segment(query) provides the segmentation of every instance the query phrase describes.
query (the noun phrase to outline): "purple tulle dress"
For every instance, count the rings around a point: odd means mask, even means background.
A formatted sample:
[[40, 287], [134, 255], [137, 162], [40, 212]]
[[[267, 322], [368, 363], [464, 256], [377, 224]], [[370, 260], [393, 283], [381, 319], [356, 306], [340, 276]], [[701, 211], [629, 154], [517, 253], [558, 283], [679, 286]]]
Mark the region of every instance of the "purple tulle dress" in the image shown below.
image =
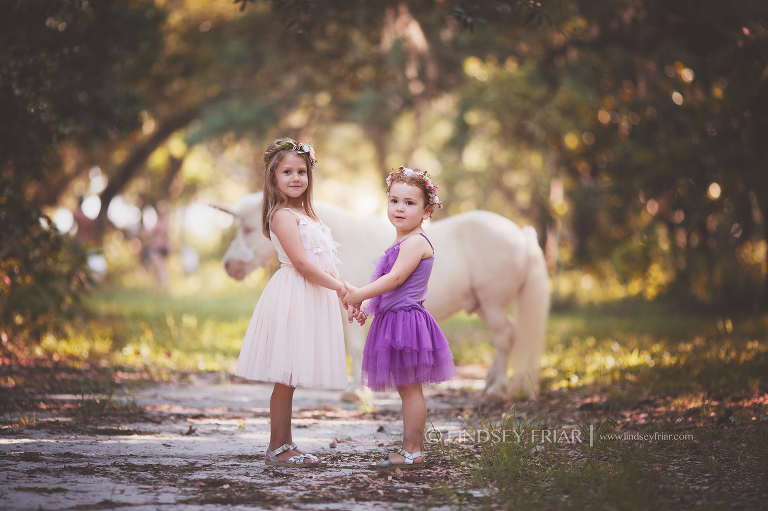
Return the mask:
[[[402, 385], [436, 383], [448, 380], [457, 374], [447, 341], [434, 319], [422, 306], [427, 294], [427, 288], [435, 257], [421, 260], [418, 266], [400, 286], [371, 300], [366, 311], [375, 315], [365, 343], [362, 366], [362, 383], [374, 391], [380, 391]], [[385, 254], [374, 262], [375, 268], [371, 282], [388, 273], [392, 268], [398, 256], [402, 240], [386, 250]]]

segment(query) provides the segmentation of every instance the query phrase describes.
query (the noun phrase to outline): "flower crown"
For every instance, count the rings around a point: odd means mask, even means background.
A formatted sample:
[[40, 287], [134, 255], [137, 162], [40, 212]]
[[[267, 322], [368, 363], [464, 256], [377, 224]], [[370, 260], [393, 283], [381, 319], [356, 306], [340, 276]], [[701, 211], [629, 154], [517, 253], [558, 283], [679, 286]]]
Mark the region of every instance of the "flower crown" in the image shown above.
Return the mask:
[[438, 209], [442, 208], [442, 203], [437, 195], [438, 185], [434, 184], [432, 177], [428, 174], [426, 170], [415, 170], [401, 165], [398, 169], [390, 173], [386, 180], [386, 187], [385, 189], [388, 195], [395, 175], [403, 175], [407, 177], [416, 177], [424, 179], [427, 191], [428, 191], [428, 205]]
[[317, 163], [313, 146], [311, 141], [306, 143], [301, 143], [290, 140], [275, 145], [272, 149], [265, 152], [264, 155], [264, 164], [267, 166], [271, 158], [281, 150], [290, 149], [294, 149], [299, 154], [306, 154], [309, 156], [311, 168], [313, 168]]

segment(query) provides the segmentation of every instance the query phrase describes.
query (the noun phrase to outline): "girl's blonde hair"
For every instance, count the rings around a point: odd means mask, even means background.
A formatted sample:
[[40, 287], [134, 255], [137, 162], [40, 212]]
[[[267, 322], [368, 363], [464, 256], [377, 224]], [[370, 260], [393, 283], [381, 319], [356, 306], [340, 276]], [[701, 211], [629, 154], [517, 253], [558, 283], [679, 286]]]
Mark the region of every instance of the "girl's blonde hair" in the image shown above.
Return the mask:
[[305, 160], [307, 168], [308, 185], [301, 197], [303, 207], [308, 216], [314, 220], [319, 221], [312, 205], [312, 198], [313, 176], [312, 172], [313, 162], [309, 152], [301, 153], [297, 151], [299, 144], [291, 138], [279, 138], [272, 142], [264, 154], [269, 154], [280, 143], [291, 142], [292, 146], [280, 150], [270, 155], [265, 164], [265, 172], [262, 215], [262, 231], [265, 237], [270, 238], [270, 223], [273, 216], [276, 211], [285, 207], [287, 203], [287, 196], [277, 187], [275, 172], [279, 164], [289, 152], [293, 152]]

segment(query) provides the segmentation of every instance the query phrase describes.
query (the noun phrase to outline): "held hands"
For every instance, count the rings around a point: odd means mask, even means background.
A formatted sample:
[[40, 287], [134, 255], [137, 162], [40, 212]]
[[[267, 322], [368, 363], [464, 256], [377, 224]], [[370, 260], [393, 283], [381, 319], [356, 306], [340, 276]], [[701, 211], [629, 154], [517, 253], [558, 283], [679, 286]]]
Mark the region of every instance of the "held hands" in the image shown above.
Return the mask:
[[364, 324], [367, 317], [366, 312], [361, 311], [359, 306], [353, 306], [348, 304], [346, 298], [348, 294], [347, 287], [343, 285], [342, 288], [336, 291], [338, 297], [342, 302], [348, 314], [348, 319], [351, 324], [354, 318], [356, 319], [360, 325]]
[[[361, 327], [364, 325], [368, 317], [365, 311], [365, 302], [363, 305], [352, 308], [352, 313], [350, 319], [350, 323], [352, 322], [352, 318], [356, 319]], [[349, 308], [348, 311], [349, 314]]]
[[363, 300], [358, 288], [353, 286], [347, 282], [344, 282], [344, 287], [346, 288], [347, 292], [343, 299], [344, 305], [351, 305], [358, 309]]
[[347, 291], [342, 300], [347, 311], [348, 315], [348, 319], [351, 324], [353, 320], [357, 320], [361, 327], [365, 323], [367, 316], [362, 305], [362, 297], [359, 289], [344, 281], [344, 287]]
[[366, 321], [368, 316], [364, 309], [364, 307], [359, 305], [355, 306], [351, 305], [345, 305], [348, 315], [348, 320], [351, 324], [353, 320], [357, 320], [360, 326], [364, 325]]

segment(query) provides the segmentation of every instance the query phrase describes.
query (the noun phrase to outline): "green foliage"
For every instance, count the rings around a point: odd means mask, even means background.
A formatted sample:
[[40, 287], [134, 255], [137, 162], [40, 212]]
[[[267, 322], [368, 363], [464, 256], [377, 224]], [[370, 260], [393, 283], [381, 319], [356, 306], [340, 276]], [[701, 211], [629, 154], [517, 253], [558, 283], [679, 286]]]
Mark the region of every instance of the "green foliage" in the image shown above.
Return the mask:
[[140, 94], [136, 84], [137, 77], [146, 74], [158, 47], [157, 27], [162, 17], [150, 1], [124, 2], [89, 2], [82, 0], [23, 0], [16, 2], [3, 2], [0, 8], [0, 103], [2, 110], [0, 129], [0, 250], [1, 328], [4, 335], [20, 340], [37, 337], [49, 330], [57, 331], [72, 317], [86, 280], [83, 252], [73, 252], [69, 240], [52, 228], [50, 219], [41, 212], [44, 205], [55, 202], [68, 180], [63, 171], [57, 150], [66, 141], [89, 145], [100, 139], [108, 139], [137, 126]]
[[[548, 327], [543, 373], [543, 386], [536, 405], [518, 402], [499, 418], [486, 419], [482, 409], [462, 424], [465, 440], [454, 439], [441, 446], [476, 489], [474, 503], [506, 509], [722, 509], [738, 499], [757, 507], [768, 489], [764, 459], [768, 450], [768, 425], [763, 398], [768, 388], [765, 376], [768, 372], [765, 316], [716, 317], [674, 312], [670, 304], [628, 302], [552, 315]], [[455, 317], [441, 325], [450, 339], [471, 338], [475, 319]], [[682, 440], [633, 440], [623, 437], [627, 434], [684, 434], [693, 436]], [[566, 431], [570, 440], [576, 430], [584, 443], [543, 440], [542, 430]], [[453, 342], [452, 351], [466, 358], [470, 350]], [[588, 445], [592, 425], [593, 445]]]
[[89, 279], [86, 264], [85, 253], [81, 250], [74, 250], [70, 239], [57, 231], [47, 216], [41, 215], [22, 197], [13, 191], [0, 176], [0, 237], [3, 241], [0, 245], [0, 334], [4, 345], [8, 342], [24, 343], [30, 340], [39, 341], [42, 335], [48, 332], [60, 333], [69, 320], [82, 312], [80, 298]]
[[[764, 76], [768, 60], [768, 9], [760, 2], [739, 2], [729, 6], [715, 1], [674, 3], [644, 2], [630, 6], [607, 1], [582, 3], [563, 0], [541, 4], [532, 2], [464, 3], [460, 5], [414, 4], [397, 11], [384, 4], [343, 2], [271, 2], [276, 17], [291, 20], [278, 52], [289, 62], [305, 61], [308, 73], [287, 65], [279, 73], [296, 77], [297, 93], [329, 92], [333, 107], [325, 122], [353, 120], [363, 125], [380, 153], [400, 152], [407, 160], [426, 146], [421, 132], [409, 138], [406, 147], [395, 137], [397, 120], [413, 115], [419, 128], [443, 94], [457, 102], [451, 137], [441, 146], [431, 148], [444, 168], [440, 177], [451, 213], [475, 206], [497, 210], [510, 216], [509, 209], [536, 225], [541, 235], [554, 228], [562, 230], [566, 248], [560, 263], [563, 268], [582, 268], [600, 278], [612, 274], [626, 284], [643, 281], [660, 266], [672, 281], [651, 283], [642, 291], [653, 297], [661, 289], [690, 303], [754, 307], [766, 294], [766, 225], [761, 216], [768, 206], [768, 190], [762, 177], [768, 157], [763, 141], [768, 137], [768, 95]], [[564, 182], [565, 200], [550, 198], [551, 179]], [[398, 27], [407, 25], [423, 31], [424, 40], [411, 38]], [[516, 170], [530, 175], [525, 185], [515, 175]], [[719, 186], [717, 198], [709, 194], [712, 182]]]
[[[677, 509], [682, 507], [713, 509], [725, 508], [723, 498], [728, 494], [754, 495], [765, 491], [765, 468], [760, 460], [768, 450], [768, 428], [765, 423], [732, 431], [696, 429], [692, 439], [685, 441], [636, 441], [619, 439], [621, 428], [611, 420], [593, 420], [564, 426], [541, 418], [526, 419], [512, 412], [500, 421], [478, 424], [478, 431], [485, 431], [492, 438], [500, 438], [507, 431], [507, 441], [476, 443], [477, 458], [462, 455], [468, 447], [456, 446], [455, 464], [468, 473], [476, 487], [496, 489], [485, 501], [503, 502], [506, 509], [574, 509], [593, 508], [616, 509]], [[593, 426], [594, 444], [541, 441], [541, 430], [582, 431], [582, 439], [589, 439], [589, 425]], [[668, 426], [656, 422], [631, 433], [649, 435], [670, 430]]]
[[[768, 345], [764, 341], [768, 333], [766, 317], [714, 317], [683, 313], [670, 313], [669, 305], [626, 302], [616, 305], [587, 308], [565, 313], [553, 313], [548, 324], [547, 343], [542, 364], [542, 393], [548, 393], [566, 389], [590, 389], [604, 393], [617, 402], [631, 402], [640, 396], [662, 394], [676, 398], [689, 395], [759, 393], [768, 387]], [[67, 334], [46, 336], [38, 346], [42, 355], [94, 362], [104, 358], [110, 365], [130, 367], [164, 378], [174, 371], [229, 371], [233, 369], [258, 294], [200, 299], [195, 297], [171, 299], [144, 291], [100, 289], [87, 302], [98, 315]], [[458, 315], [441, 323], [457, 362], [463, 365], [490, 364], [494, 350], [487, 328], [474, 316]]]
[[0, 125], [0, 170], [12, 169], [15, 179], [31, 186], [38, 184], [55, 170], [54, 151], [57, 143], [74, 138], [83, 140], [113, 137], [137, 126], [140, 94], [136, 86], [136, 77], [146, 75], [159, 47], [157, 28], [163, 17], [151, 1], [125, 2], [89, 2], [82, 0], [23, 0], [18, 2], [4, 2], [0, 8], [0, 67], [3, 79], [0, 83], [0, 103], [3, 109], [3, 121]]
[[446, 215], [481, 207], [536, 226], [542, 243], [560, 240], [559, 269], [619, 282], [631, 294], [653, 298], [661, 292], [690, 303], [754, 308], [768, 297], [766, 226], [768, 183], [765, 179], [768, 99], [765, 75], [768, 64], [768, 18], [764, 1], [611, 2], [601, 1], [414, 2], [405, 3], [310, 0], [239, 1], [228, 4], [130, 2], [24, 1], [3, 4], [0, 13], [0, 101], [5, 119], [0, 128], [0, 170], [7, 185], [32, 202], [36, 211], [56, 203], [91, 165], [98, 164], [110, 182], [104, 201], [122, 193], [141, 208], [174, 191], [172, 199], [188, 200], [202, 185], [196, 181], [180, 192], [178, 186], [190, 145], [209, 144], [223, 150], [252, 139], [258, 148], [275, 136], [303, 136], [354, 123], [373, 152], [376, 166], [385, 176], [393, 158], [400, 164], [436, 163]]
[[545, 383], [551, 389], [597, 386], [617, 400], [629, 402], [644, 394], [664, 393], [673, 397], [692, 393], [720, 393], [733, 394], [757, 392], [768, 385], [764, 375], [768, 373], [768, 346], [762, 340], [767, 332], [764, 317], [714, 317], [670, 312], [668, 305], [660, 304], [653, 306], [628, 303], [620, 306], [583, 309], [576, 313], [556, 314], [550, 323], [543, 372]]
[[[631, 402], [641, 395], [662, 393], [674, 397], [691, 394], [722, 393], [727, 394], [758, 393], [768, 389], [768, 345], [763, 340], [768, 334], [766, 315], [728, 317], [685, 313], [667, 302], [650, 304], [637, 300], [626, 300], [596, 307], [582, 307], [572, 311], [552, 313], [548, 321], [545, 353], [542, 362], [542, 392], [557, 391], [561, 389], [591, 389], [605, 393], [616, 401]], [[477, 316], [458, 314], [440, 323], [458, 364], [489, 364], [493, 361], [494, 346], [490, 335]]]
[[[764, 142], [768, 134], [768, 92], [764, 78], [768, 63], [768, 9], [759, 2], [742, 2], [727, 6], [719, 2], [641, 3], [631, 8], [612, 2], [567, 2], [549, 2], [545, 7], [552, 15], [554, 26], [533, 30], [506, 26], [490, 15], [487, 33], [463, 40], [464, 72], [474, 78], [465, 82], [453, 146], [468, 148], [482, 139], [493, 152], [511, 142], [519, 149], [544, 153], [545, 169], [532, 166], [531, 171], [564, 180], [568, 208], [548, 203], [546, 181], [533, 198], [538, 207], [527, 212], [541, 227], [561, 225], [572, 235], [573, 255], [562, 261], [566, 267], [587, 265], [599, 276], [601, 263], [608, 263], [626, 283], [644, 274], [654, 262], [671, 268], [675, 274], [669, 293], [689, 301], [752, 307], [765, 293], [766, 269], [753, 262], [765, 246], [766, 226], [761, 214], [768, 206], [763, 173], [768, 159]], [[492, 184], [484, 190], [509, 187], [499, 176], [507, 172], [504, 160], [491, 156], [483, 181]], [[499, 123], [473, 122], [478, 112]], [[712, 183], [717, 183], [717, 196], [709, 194]], [[498, 45], [500, 38], [511, 44]]]
[[[594, 449], [584, 444], [571, 445], [563, 443], [542, 441], [542, 430], [555, 430], [559, 426], [541, 417], [526, 420], [512, 413], [496, 423], [480, 423], [478, 431], [488, 431], [492, 437], [502, 438], [506, 430], [509, 441], [482, 443], [480, 456], [469, 472], [475, 485], [487, 485], [490, 481], [499, 487], [510, 507], [523, 504], [531, 505], [576, 508], [599, 502], [607, 508], [646, 509], [658, 506], [657, 488], [663, 477], [657, 472], [646, 473], [646, 453], [632, 445], [617, 443], [616, 447], [599, 442]], [[597, 425], [596, 436], [609, 433], [613, 429], [610, 422], [605, 421]], [[580, 431], [584, 440], [588, 442], [589, 430], [587, 425], [585, 432], [572, 427], [566, 436], [572, 438], [570, 431]]]
[[218, 371], [229, 373], [233, 371], [246, 329], [256, 301], [242, 297], [197, 299], [193, 298], [169, 298], [147, 292], [103, 289], [95, 292], [86, 303], [97, 315], [68, 334], [46, 336], [38, 346], [41, 355], [65, 358], [74, 363], [79, 360], [94, 362], [105, 360], [112, 367], [126, 367], [145, 372], [155, 378], [164, 379], [177, 372]]

